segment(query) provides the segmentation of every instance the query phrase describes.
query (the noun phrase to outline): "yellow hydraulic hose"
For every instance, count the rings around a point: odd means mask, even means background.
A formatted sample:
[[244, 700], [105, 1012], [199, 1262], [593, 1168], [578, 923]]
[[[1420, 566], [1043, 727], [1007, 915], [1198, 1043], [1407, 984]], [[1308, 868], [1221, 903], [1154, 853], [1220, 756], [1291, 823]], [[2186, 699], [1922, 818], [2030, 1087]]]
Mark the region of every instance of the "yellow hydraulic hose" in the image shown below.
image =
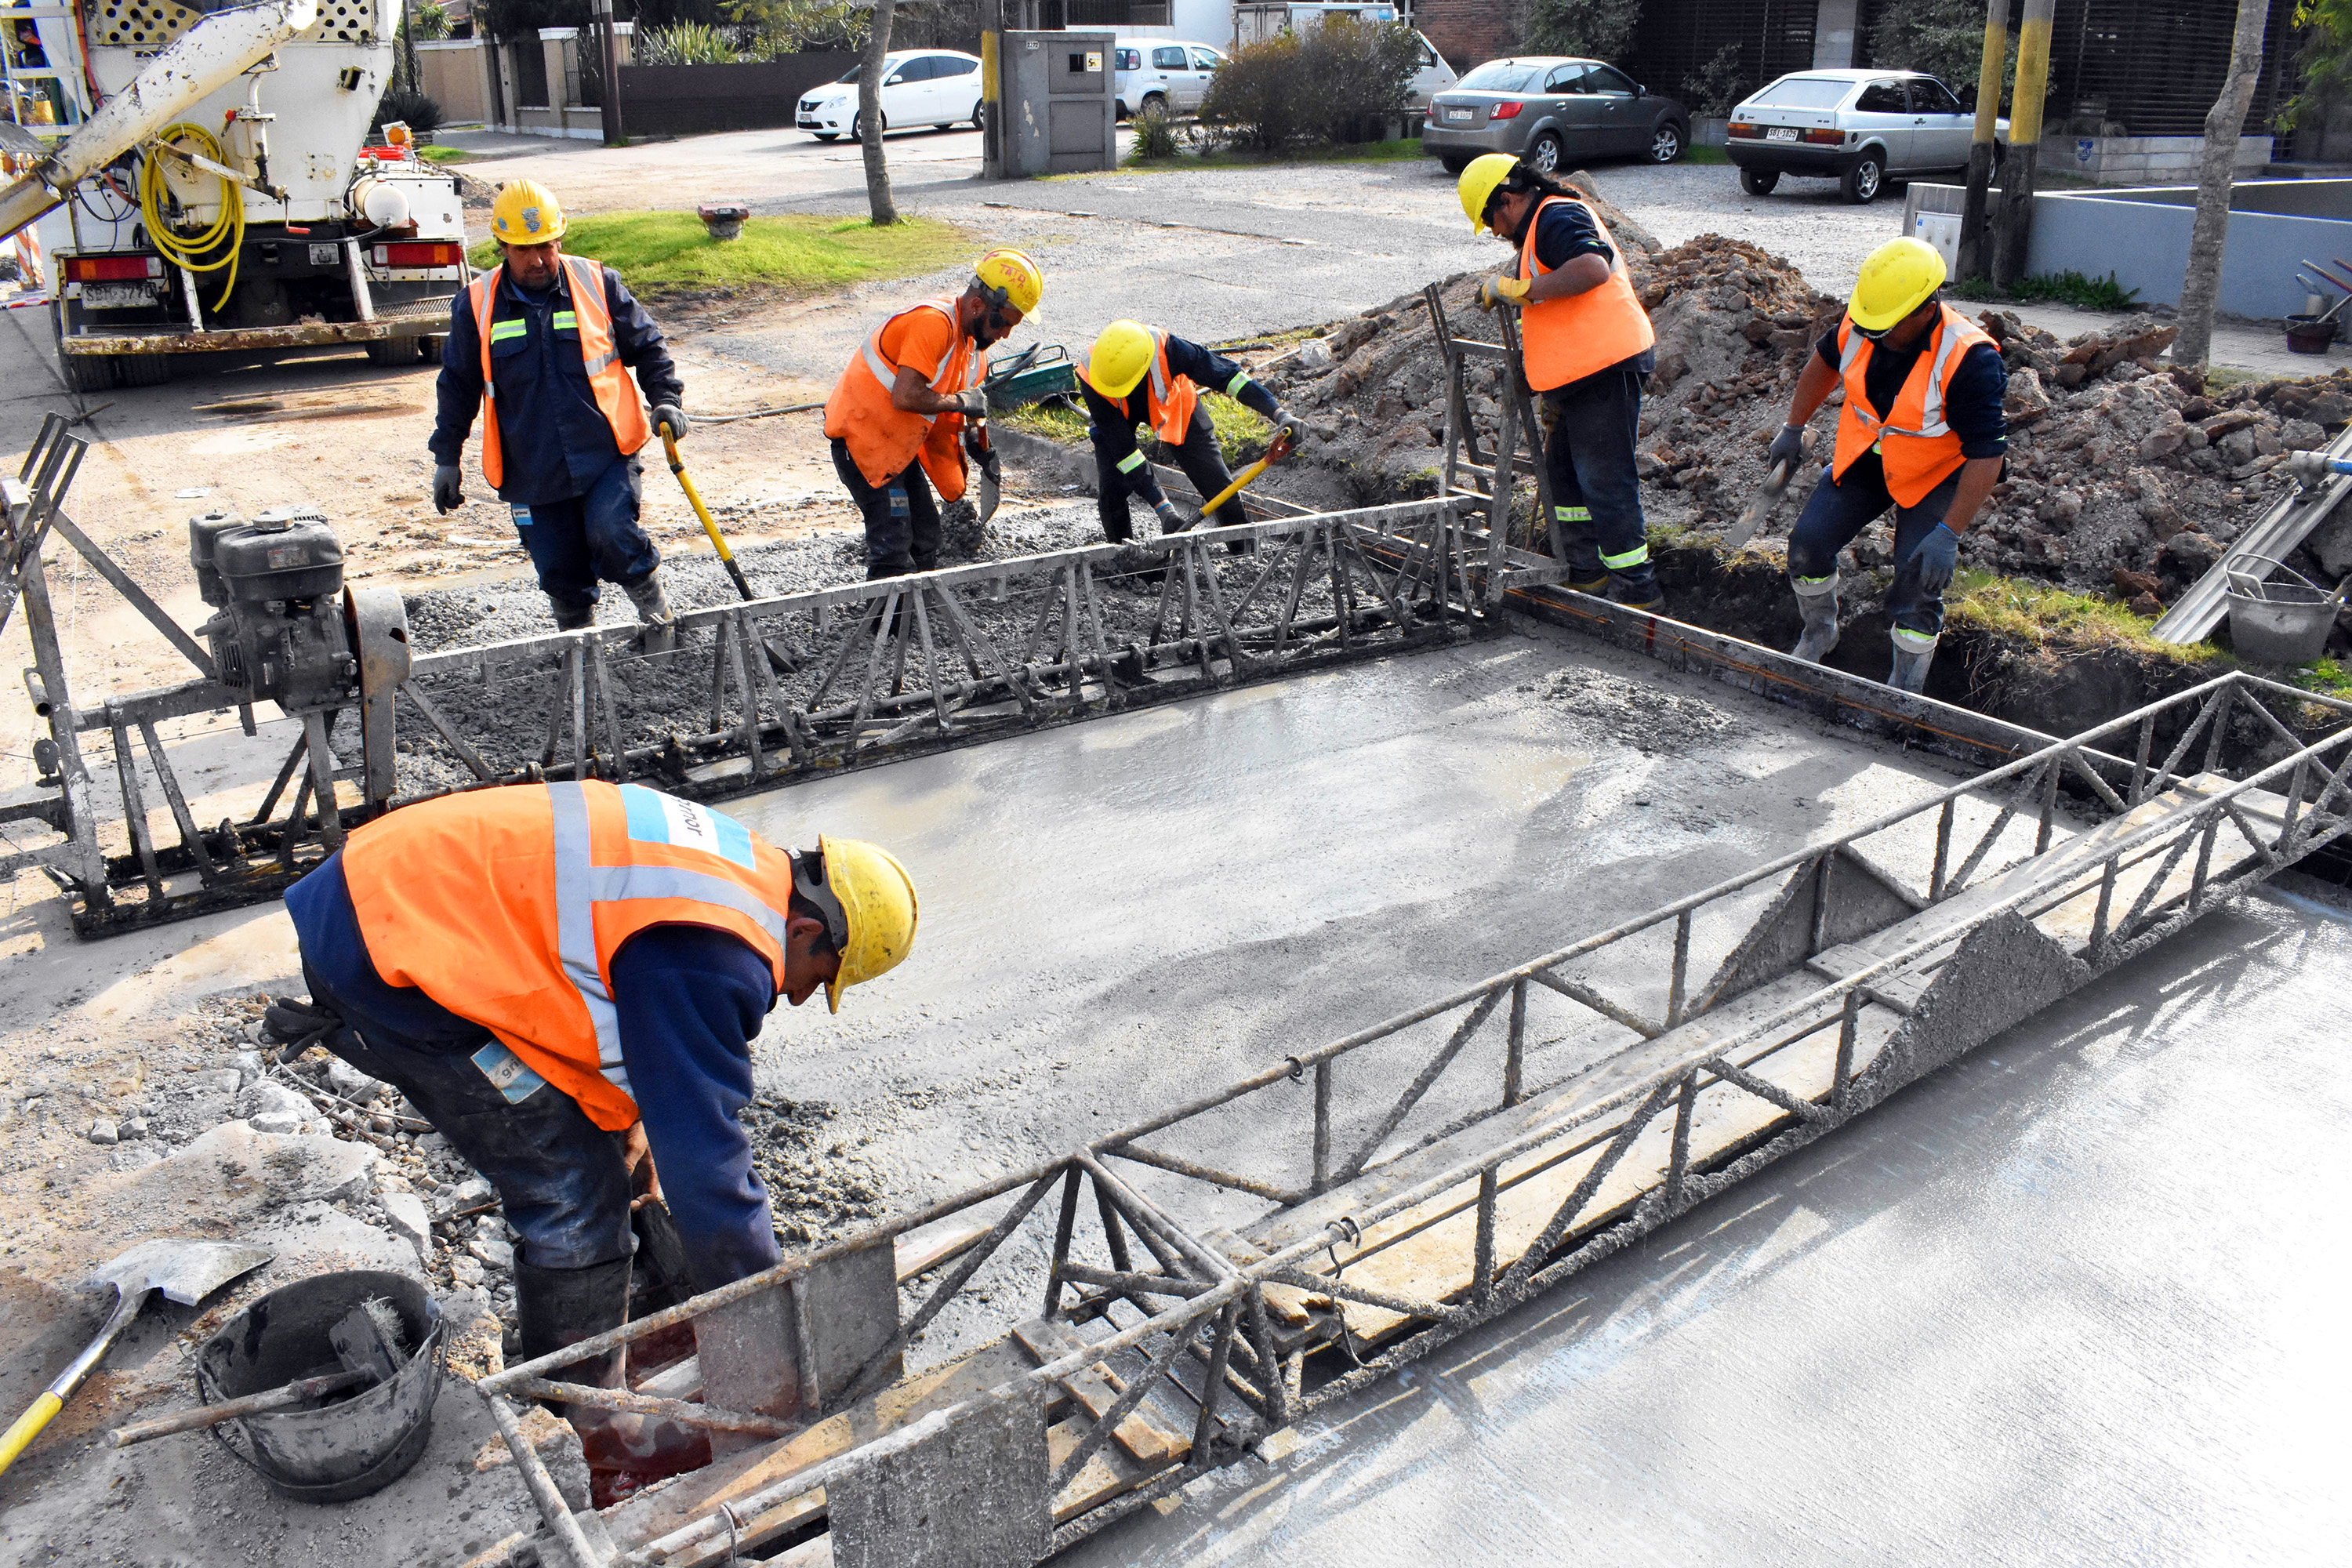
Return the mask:
[[[235, 287], [245, 222], [242, 191], [235, 182], [217, 175], [221, 188], [220, 215], [200, 234], [189, 238], [173, 233], [163, 215], [166, 194], [161, 155], [151, 150], [142, 161], [139, 186], [140, 210], [150, 240], [169, 262], [193, 272], [212, 272], [226, 268], [226, 279], [214, 310], [224, 310]], [[153, 140], [160, 144], [187, 140], [190, 151], [220, 164], [227, 161], [218, 140], [203, 126], [183, 121], [165, 128]], [[226, 252], [209, 261], [197, 258], [225, 243]]]

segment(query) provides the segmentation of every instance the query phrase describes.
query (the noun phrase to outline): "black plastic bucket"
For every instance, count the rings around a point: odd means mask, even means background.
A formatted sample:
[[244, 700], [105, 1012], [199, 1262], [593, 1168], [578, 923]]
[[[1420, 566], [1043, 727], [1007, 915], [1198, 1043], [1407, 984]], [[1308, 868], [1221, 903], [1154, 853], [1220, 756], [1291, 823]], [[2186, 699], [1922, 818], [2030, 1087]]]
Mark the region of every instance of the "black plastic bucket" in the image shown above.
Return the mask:
[[[368, 1495], [394, 1481], [411, 1467], [429, 1441], [432, 1410], [440, 1387], [444, 1329], [438, 1307], [419, 1283], [401, 1274], [356, 1269], [324, 1275], [283, 1287], [253, 1302], [205, 1342], [195, 1359], [201, 1399], [208, 1405], [269, 1390], [299, 1379], [343, 1371], [330, 1338], [331, 1329], [366, 1299], [388, 1300], [400, 1320], [409, 1360], [391, 1381], [316, 1407], [246, 1416], [213, 1429], [216, 1437], [259, 1473], [274, 1493], [290, 1500], [318, 1503], [341, 1502]], [[224, 1435], [232, 1426], [242, 1433], [241, 1444]]]

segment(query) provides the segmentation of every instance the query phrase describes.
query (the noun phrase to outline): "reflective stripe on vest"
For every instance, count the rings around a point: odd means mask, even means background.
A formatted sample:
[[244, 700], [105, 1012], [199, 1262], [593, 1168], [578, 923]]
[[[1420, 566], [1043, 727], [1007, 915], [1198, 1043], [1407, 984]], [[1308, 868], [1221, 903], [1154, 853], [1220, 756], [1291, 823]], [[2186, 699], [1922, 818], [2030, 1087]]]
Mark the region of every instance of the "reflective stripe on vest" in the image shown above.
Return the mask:
[[[1198, 402], [1199, 388], [1187, 377], [1171, 374], [1167, 358], [1167, 334], [1154, 330], [1155, 355], [1145, 381], [1146, 397], [1145, 423], [1158, 437], [1171, 446], [1182, 445]], [[1124, 405], [1126, 396], [1111, 399], [1090, 378], [1090, 355], [1074, 362], [1076, 372], [1088, 385], [1110, 401]], [[1235, 385], [1246, 384], [1246, 374], [1235, 378]], [[1228, 393], [1237, 395], [1230, 385]]]
[[[986, 374], [986, 356], [957, 326], [957, 298], [923, 301], [886, 318], [870, 333], [835, 383], [824, 407], [824, 433], [845, 442], [864, 479], [879, 489], [918, 458], [944, 501], [961, 499], [965, 489], [964, 458], [956, 437], [965, 424], [961, 414], [922, 415], [897, 408], [890, 399], [900, 368], [916, 368], [935, 393], [945, 395], [979, 384]], [[940, 313], [955, 334], [939, 363], [929, 366], [895, 364], [883, 348], [883, 332], [904, 317], [926, 310]]]
[[[617, 449], [624, 458], [642, 448], [652, 436], [639, 393], [626, 368], [620, 364], [604, 290], [603, 264], [583, 257], [559, 256], [572, 309], [553, 312], [553, 328], [575, 330], [594, 402], [613, 430]], [[491, 344], [528, 334], [528, 321], [519, 318], [493, 321], [498, 289], [503, 277], [503, 264], [477, 276], [468, 286], [469, 301], [478, 331], [483, 388], [483, 430], [480, 461], [483, 476], [494, 489], [503, 480], [502, 440], [496, 405]]]
[[648, 788], [593, 782], [511, 786], [426, 803], [354, 830], [345, 848], [345, 877], [371, 959], [388, 984], [415, 986], [452, 1012], [485, 1026], [551, 1086], [572, 1098], [598, 1126], [617, 1131], [637, 1118], [610, 980], [614, 957], [633, 936], [656, 924], [695, 924], [728, 932], [759, 952], [779, 993], [784, 986], [791, 859], [724, 815]]
[[1839, 325], [1840, 377], [1844, 392], [1832, 465], [1832, 479], [1839, 479], [1866, 452], [1879, 450], [1889, 492], [1901, 506], [1915, 506], [1966, 460], [1945, 416], [1948, 386], [1972, 345], [1993, 341], [1948, 305], [1940, 305], [1932, 352], [1919, 353], [1884, 420], [1870, 405], [1867, 389], [1869, 365], [1875, 348], [1872, 341], [1853, 330], [1850, 316]]
[[[1626, 258], [1598, 216], [1586, 207], [1602, 242], [1610, 246], [1613, 258], [1609, 275], [1600, 285], [1580, 293], [1528, 303], [1521, 308], [1522, 359], [1530, 387], [1538, 392], [1556, 389], [1614, 365], [1654, 346], [1654, 330], [1632, 287]], [[1540, 200], [1528, 216], [1519, 261], [1519, 277], [1531, 282], [1552, 271], [1537, 256], [1536, 238], [1541, 215], [1550, 205], [1569, 199], [1553, 196]]]

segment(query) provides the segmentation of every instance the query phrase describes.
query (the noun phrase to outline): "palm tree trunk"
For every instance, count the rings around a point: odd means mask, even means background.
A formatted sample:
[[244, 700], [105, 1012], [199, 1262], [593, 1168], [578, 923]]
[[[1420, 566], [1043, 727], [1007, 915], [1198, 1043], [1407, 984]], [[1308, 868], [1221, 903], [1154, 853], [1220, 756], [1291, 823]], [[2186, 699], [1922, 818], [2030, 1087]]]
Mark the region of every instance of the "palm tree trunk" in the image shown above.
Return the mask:
[[2200, 171], [2200, 191], [2179, 310], [2180, 331], [2171, 352], [2176, 365], [2203, 364], [2208, 360], [2230, 211], [2231, 192], [2240, 134], [2259, 79], [2269, 6], [2266, 0], [2239, 0], [2229, 73], [2221, 92], [2207, 116]]
[[876, 0], [870, 35], [866, 47], [859, 82], [859, 123], [872, 225], [880, 227], [898, 222], [882, 142], [883, 120], [879, 96], [884, 78], [885, 58], [888, 51], [895, 0]]

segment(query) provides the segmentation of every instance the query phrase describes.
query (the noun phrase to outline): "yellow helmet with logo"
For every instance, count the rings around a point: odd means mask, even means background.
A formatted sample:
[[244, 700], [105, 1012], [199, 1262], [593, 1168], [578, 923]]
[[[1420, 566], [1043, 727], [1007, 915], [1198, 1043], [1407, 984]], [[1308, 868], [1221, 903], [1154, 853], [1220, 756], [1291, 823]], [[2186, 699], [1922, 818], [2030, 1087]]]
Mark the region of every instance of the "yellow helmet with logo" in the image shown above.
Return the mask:
[[1131, 320], [1118, 320], [1109, 324], [1095, 340], [1087, 368], [1087, 380], [1104, 396], [1115, 399], [1126, 397], [1142, 379], [1157, 356], [1157, 342], [1150, 328]]
[[1874, 333], [1892, 327], [1925, 303], [1946, 280], [1948, 274], [1943, 256], [1931, 246], [1914, 237], [1894, 238], [1876, 248], [1864, 262], [1849, 302], [1848, 315], [1856, 327]]
[[561, 239], [566, 231], [565, 214], [553, 194], [536, 181], [520, 177], [502, 184], [493, 202], [491, 222], [494, 237], [507, 244], [530, 246]]
[[1473, 224], [1473, 235], [1487, 231], [1486, 210], [1496, 189], [1501, 186], [1517, 166], [1518, 160], [1509, 154], [1489, 153], [1475, 158], [1464, 169], [1458, 179], [1457, 191], [1463, 209]]
[[835, 978], [827, 984], [829, 1010], [837, 1014], [843, 990], [896, 968], [910, 950], [918, 921], [918, 900], [910, 877], [894, 857], [869, 842], [821, 836], [819, 841], [824, 880], [821, 886], [804, 875], [799, 857], [794, 859], [794, 891], [824, 912], [840, 960]]
[[984, 254], [975, 265], [975, 279], [986, 294], [998, 305], [1007, 305], [1026, 316], [1033, 314], [1041, 301], [1045, 285], [1041, 268], [1025, 252], [1011, 247], [1000, 247]]

